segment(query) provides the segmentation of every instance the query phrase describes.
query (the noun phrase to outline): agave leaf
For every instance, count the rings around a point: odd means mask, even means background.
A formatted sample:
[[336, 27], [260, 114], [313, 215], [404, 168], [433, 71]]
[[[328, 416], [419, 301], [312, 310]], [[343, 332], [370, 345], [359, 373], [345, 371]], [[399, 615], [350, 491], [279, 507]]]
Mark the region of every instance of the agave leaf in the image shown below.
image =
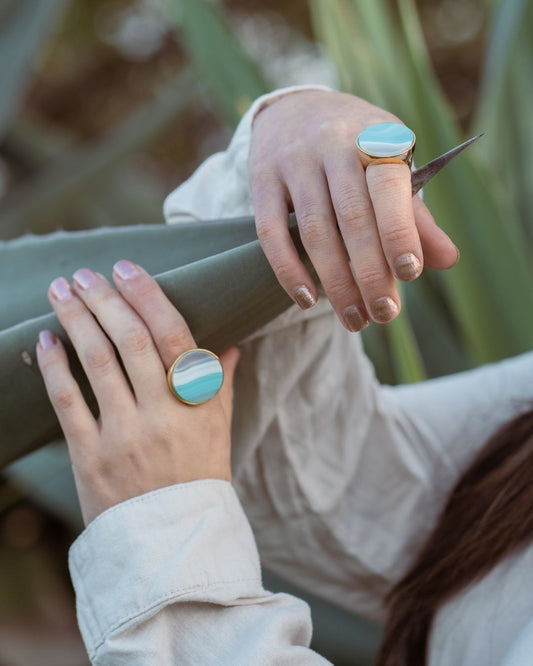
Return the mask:
[[259, 67], [246, 53], [235, 36], [221, 9], [213, 3], [202, 0], [170, 0], [170, 18], [177, 26], [192, 64], [201, 76], [226, 120], [234, 127], [254, 99], [270, 90], [271, 86]]
[[[490, 178], [470, 156], [466, 154], [451, 165], [426, 191], [426, 198], [439, 223], [457, 243], [461, 250], [462, 260], [453, 270], [443, 274], [441, 278], [472, 361], [477, 364], [529, 349], [533, 324], [533, 292], [531, 288], [531, 272], [523, 246], [518, 245], [507, 221], [510, 212], [504, 201], [499, 200], [490, 185]], [[416, 109], [424, 109], [424, 113], [416, 112], [421, 152], [426, 156], [428, 147], [441, 148], [444, 138], [453, 139], [458, 133], [453, 118], [432, 73], [414, 3], [410, 0], [399, 0], [400, 15], [411, 61], [411, 85]]]
[[17, 109], [30, 77], [35, 59], [65, 7], [65, 0], [57, 0], [53, 2], [46, 0], [13, 0], [3, 3], [0, 13], [0, 61], [3, 65], [0, 83], [0, 137], [4, 135], [10, 121]]
[[[109, 275], [113, 262], [124, 257], [136, 261], [153, 273], [167, 295], [185, 317], [199, 345], [218, 351], [236, 343], [285, 310], [292, 302], [279, 285], [257, 241], [253, 218], [179, 225], [105, 229], [68, 233], [61, 232], [42, 237], [28, 237], [0, 245], [0, 269], [5, 273], [0, 279], [3, 326], [0, 336], [0, 392], [3, 398], [0, 408], [0, 466], [5, 464], [59, 436], [59, 425], [48, 401], [36, 362], [34, 350], [39, 331], [47, 327], [61, 337], [67, 348], [73, 372], [90, 403], [94, 405], [94, 400], [72, 347], [54, 314], [47, 314], [45, 291], [49, 280], [59, 274], [70, 276], [75, 268], [84, 265]], [[24, 284], [19, 286], [19, 275]]]
[[476, 150], [485, 163], [487, 168], [494, 174], [502, 192], [506, 193], [510, 204], [515, 209], [510, 223], [517, 223], [517, 242], [522, 243], [524, 232], [530, 243], [533, 238], [533, 191], [531, 187], [530, 175], [533, 168], [533, 129], [530, 117], [530, 110], [533, 103], [533, 87], [531, 83], [531, 64], [533, 60], [533, 47], [531, 36], [533, 29], [533, 5], [525, 0], [511, 0], [495, 3], [490, 22], [490, 35], [482, 80], [480, 99], [474, 125], [487, 131], [487, 141]]
[[68, 210], [78, 207], [95, 195], [110, 174], [123, 159], [146, 142], [178, 113], [187, 106], [197, 93], [197, 87], [191, 73], [187, 72], [172, 81], [152, 99], [135, 112], [112, 134], [93, 146], [71, 151], [40, 171], [37, 176], [6, 199], [0, 211], [0, 237], [6, 239], [13, 238], [27, 231], [46, 233], [56, 228], [58, 216]]

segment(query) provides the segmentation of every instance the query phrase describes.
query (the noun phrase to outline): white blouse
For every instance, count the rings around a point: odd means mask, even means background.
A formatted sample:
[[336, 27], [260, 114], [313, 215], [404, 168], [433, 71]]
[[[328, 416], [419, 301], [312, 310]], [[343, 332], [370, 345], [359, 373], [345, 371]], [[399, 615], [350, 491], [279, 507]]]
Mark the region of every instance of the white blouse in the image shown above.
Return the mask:
[[[114, 506], [96, 518], [75, 542], [70, 550], [70, 569], [77, 597], [78, 622], [92, 663], [107, 666], [152, 664], [190, 666], [310, 665], [330, 663], [310, 649], [311, 621], [307, 604], [291, 595], [269, 593], [262, 588], [260, 561], [282, 577], [346, 609], [380, 621], [384, 618], [383, 597], [408, 566], [436, 520], [451, 486], [490, 434], [502, 423], [533, 403], [533, 352], [466, 373], [408, 386], [386, 387], [377, 382], [358, 335], [345, 331], [325, 299], [309, 311], [293, 307], [246, 341], [236, 375], [233, 462], [233, 483], [209, 479], [163, 488]], [[511, 648], [508, 666], [533, 664], [530, 651], [519, 653], [533, 631], [525, 627], [533, 616], [533, 547], [502, 562], [486, 577], [449, 601], [437, 615], [430, 643], [429, 666], [500, 666]], [[293, 88], [260, 98], [244, 116], [227, 150], [206, 160], [188, 181], [168, 196], [164, 210], [168, 223], [252, 214], [253, 208], [246, 173], [252, 119], [261, 105]]]

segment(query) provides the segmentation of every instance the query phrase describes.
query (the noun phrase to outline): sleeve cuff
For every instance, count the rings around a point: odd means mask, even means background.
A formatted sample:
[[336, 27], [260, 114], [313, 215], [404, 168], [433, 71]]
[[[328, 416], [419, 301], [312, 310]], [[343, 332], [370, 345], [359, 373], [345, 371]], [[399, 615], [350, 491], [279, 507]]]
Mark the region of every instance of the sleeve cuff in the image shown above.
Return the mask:
[[116, 505], [98, 516], [75, 541], [69, 552], [69, 566], [76, 594], [78, 621], [90, 658], [117, 628], [126, 629], [145, 620], [170, 603], [191, 601], [230, 605], [238, 599], [255, 597], [263, 594], [258, 553], [252, 532], [232, 485], [223, 480], [202, 480], [162, 488]]

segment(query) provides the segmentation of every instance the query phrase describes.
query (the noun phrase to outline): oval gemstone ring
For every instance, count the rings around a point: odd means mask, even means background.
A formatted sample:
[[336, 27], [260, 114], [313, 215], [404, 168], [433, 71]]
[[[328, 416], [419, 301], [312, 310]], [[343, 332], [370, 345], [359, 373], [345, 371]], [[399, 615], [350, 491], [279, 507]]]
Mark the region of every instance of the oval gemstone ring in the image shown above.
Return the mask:
[[364, 129], [357, 137], [356, 144], [362, 164], [365, 169], [372, 164], [405, 163], [410, 167], [416, 142], [416, 137], [413, 131], [401, 123], [389, 122], [372, 124]]
[[224, 376], [222, 366], [218, 357], [211, 351], [197, 348], [185, 352], [176, 358], [170, 367], [167, 374], [168, 385], [172, 395], [182, 402], [188, 405], [200, 405], [215, 397], [222, 385]]

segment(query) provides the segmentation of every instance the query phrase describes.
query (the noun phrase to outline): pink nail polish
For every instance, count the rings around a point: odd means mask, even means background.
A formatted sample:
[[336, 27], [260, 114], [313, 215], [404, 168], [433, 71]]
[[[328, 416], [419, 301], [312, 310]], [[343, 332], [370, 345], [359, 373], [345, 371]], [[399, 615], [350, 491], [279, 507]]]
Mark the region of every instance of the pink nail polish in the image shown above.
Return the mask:
[[65, 278], [61, 277], [54, 280], [50, 285], [50, 289], [53, 294], [58, 300], [63, 301], [68, 299], [72, 297], [72, 292], [70, 286], [68, 282]]
[[54, 333], [48, 330], [44, 330], [39, 333], [39, 342], [43, 350], [49, 349], [54, 346], [57, 342], [57, 338]]
[[132, 279], [138, 276], [140, 272], [136, 265], [131, 262], [127, 260], [120, 260], [115, 264], [113, 268], [115, 272], [120, 278], [125, 280]]
[[73, 276], [73, 279], [76, 283], [81, 289], [87, 289], [91, 287], [98, 282], [99, 278], [92, 270], [85, 268], [81, 268], [76, 271]]

